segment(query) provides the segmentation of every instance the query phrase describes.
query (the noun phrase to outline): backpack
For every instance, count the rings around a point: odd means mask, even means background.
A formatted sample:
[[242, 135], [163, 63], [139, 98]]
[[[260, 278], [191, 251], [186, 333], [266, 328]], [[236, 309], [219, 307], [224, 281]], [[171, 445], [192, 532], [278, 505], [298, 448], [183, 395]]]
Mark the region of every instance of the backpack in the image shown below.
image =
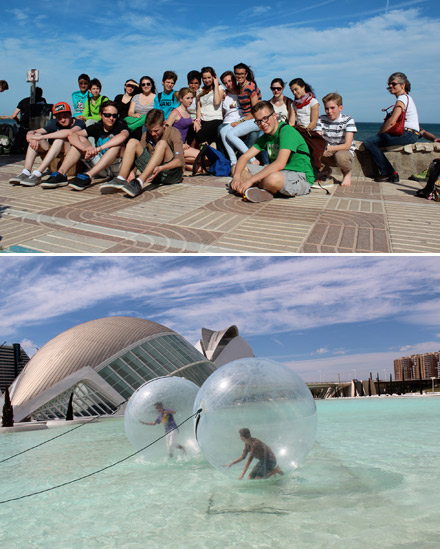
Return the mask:
[[10, 154], [13, 147], [15, 135], [14, 129], [11, 124], [4, 123], [0, 125], [0, 154]]
[[[208, 145], [203, 145], [193, 164], [192, 176], [196, 175], [198, 161], [201, 162], [202, 169], [206, 172], [204, 175], [213, 175], [218, 177], [231, 175], [231, 162], [218, 150]], [[209, 169], [205, 167], [207, 158], [210, 164]]]
[[429, 166], [427, 174], [427, 181], [425, 187], [421, 189], [416, 192], [416, 196], [440, 202], [440, 159], [434, 159]]
[[[312, 166], [316, 171], [320, 171], [321, 167], [321, 162], [322, 156], [326, 148], [327, 144], [326, 140], [320, 134], [313, 130], [309, 130], [305, 128], [299, 126], [295, 126], [295, 129], [298, 131], [305, 141], [309, 149]], [[295, 151], [301, 154], [306, 154], [301, 151]]]

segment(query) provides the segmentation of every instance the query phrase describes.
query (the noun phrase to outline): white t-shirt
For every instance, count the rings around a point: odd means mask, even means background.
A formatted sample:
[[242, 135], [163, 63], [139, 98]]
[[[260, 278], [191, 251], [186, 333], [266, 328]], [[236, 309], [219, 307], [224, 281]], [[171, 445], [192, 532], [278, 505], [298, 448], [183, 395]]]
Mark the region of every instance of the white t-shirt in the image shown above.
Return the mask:
[[294, 103], [294, 107], [296, 114], [296, 125], [307, 127], [310, 123], [311, 115], [311, 110], [313, 106], [319, 104], [318, 100], [314, 96], [309, 103], [299, 110]]
[[280, 122], [287, 122], [288, 120], [288, 112], [286, 104], [283, 101], [282, 105], [277, 106], [272, 103], [274, 110], [277, 115], [277, 120]]
[[[214, 105], [214, 89], [205, 95], [199, 97], [201, 108], [201, 119], [204, 121], [219, 120], [217, 119], [223, 120], [222, 109], [222, 101], [216, 108]], [[220, 85], [219, 88], [221, 92], [224, 91], [224, 87]]]
[[197, 88], [196, 94], [189, 108], [187, 109], [190, 114], [192, 119], [194, 120], [196, 118], [197, 100], [198, 95], [201, 93], [201, 88], [199, 88], [198, 90]]
[[416, 131], [420, 130], [418, 115], [416, 107], [413, 99], [409, 95], [403, 94], [397, 97], [397, 101], [401, 101], [406, 107], [408, 102], [408, 106], [406, 112], [404, 128], [412, 129]]
[[242, 112], [238, 100], [238, 94], [230, 94], [228, 91], [224, 98], [222, 103], [223, 109], [223, 122], [229, 124], [233, 122], [236, 122], [242, 118]]

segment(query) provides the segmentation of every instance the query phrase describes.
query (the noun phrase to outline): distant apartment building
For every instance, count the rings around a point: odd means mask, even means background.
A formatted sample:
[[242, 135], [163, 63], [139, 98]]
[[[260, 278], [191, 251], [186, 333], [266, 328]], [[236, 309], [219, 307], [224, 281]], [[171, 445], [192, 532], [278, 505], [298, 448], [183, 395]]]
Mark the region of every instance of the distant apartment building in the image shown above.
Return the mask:
[[428, 379], [434, 377], [440, 377], [439, 371], [440, 351], [439, 352], [419, 354], [399, 358], [394, 360], [394, 375], [396, 381], [420, 379]]
[[17, 342], [11, 345], [6, 345], [4, 344], [0, 346], [0, 392], [4, 391], [5, 388], [10, 386], [23, 369], [30, 359], [26, 352], [21, 347]]

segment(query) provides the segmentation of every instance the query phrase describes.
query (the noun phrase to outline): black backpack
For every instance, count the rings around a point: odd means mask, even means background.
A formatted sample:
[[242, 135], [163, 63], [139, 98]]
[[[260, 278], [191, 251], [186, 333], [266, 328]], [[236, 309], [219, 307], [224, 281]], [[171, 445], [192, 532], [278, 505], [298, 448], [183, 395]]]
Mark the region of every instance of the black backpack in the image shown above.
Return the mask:
[[12, 152], [15, 138], [15, 132], [13, 127], [11, 124], [3, 123], [0, 126], [0, 154], [8, 154]]
[[416, 196], [428, 199], [432, 199], [438, 201], [440, 200], [439, 191], [440, 193], [440, 159], [434, 159], [429, 166], [427, 174], [427, 181], [425, 186], [423, 189], [419, 189], [416, 193]]

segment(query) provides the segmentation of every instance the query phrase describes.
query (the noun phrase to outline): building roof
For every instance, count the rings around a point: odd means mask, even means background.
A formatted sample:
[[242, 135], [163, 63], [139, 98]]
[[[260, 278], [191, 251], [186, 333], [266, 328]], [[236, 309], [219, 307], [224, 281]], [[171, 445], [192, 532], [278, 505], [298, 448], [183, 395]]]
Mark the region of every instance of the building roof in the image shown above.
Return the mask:
[[154, 322], [145, 319], [129, 317], [107, 317], [80, 324], [63, 332], [46, 343], [32, 358], [16, 381], [11, 391], [12, 402], [14, 406], [20, 405], [52, 386], [66, 377], [86, 366], [96, 369], [100, 365], [108, 361], [116, 354], [120, 354], [122, 349], [128, 348], [140, 341], [150, 337], [162, 334], [174, 334], [173, 330]]

